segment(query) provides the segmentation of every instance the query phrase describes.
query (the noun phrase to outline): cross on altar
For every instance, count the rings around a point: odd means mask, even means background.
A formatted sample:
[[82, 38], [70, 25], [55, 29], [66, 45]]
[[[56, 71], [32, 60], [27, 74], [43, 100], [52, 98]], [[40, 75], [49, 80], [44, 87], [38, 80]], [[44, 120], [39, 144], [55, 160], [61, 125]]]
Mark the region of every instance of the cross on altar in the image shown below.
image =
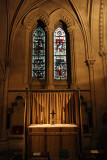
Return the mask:
[[52, 124], [54, 124], [54, 114], [57, 114], [53, 111], [55, 110], [53, 108], [52, 113], [49, 114], [52, 114]]

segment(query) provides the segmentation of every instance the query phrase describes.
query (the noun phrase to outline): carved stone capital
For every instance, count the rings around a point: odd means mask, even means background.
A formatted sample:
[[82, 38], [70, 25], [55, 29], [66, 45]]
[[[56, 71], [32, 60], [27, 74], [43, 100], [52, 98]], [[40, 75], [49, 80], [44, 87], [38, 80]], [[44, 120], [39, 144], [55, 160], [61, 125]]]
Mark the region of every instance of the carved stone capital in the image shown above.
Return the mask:
[[87, 61], [86, 59], [86, 63], [89, 68], [92, 68], [96, 60], [92, 59], [88, 59]]
[[34, 24], [33, 26], [32, 24], [32, 27], [30, 22], [26, 23], [25, 22], [22, 26], [22, 28], [28, 32], [30, 32], [33, 28], [37, 29], [36, 28], [38, 24], [36, 20]]
[[28, 24], [24, 24], [23, 26], [23, 30], [24, 29], [29, 32], [31, 30], [31, 26]]
[[49, 17], [47, 13], [42, 10], [41, 10], [37, 8], [33, 9], [33, 10], [28, 13], [30, 14], [28, 14], [23, 18], [22, 23], [23, 24], [24, 24], [27, 30], [30, 30], [35, 27], [33, 26], [36, 26], [37, 20], [42, 20], [46, 26], [49, 25], [48, 18], [49, 20]]
[[101, 57], [103, 50], [104, 52], [104, 5], [103, 0], [101, 0], [100, 3], [100, 7], [99, 20], [99, 51], [100, 49], [99, 54]]

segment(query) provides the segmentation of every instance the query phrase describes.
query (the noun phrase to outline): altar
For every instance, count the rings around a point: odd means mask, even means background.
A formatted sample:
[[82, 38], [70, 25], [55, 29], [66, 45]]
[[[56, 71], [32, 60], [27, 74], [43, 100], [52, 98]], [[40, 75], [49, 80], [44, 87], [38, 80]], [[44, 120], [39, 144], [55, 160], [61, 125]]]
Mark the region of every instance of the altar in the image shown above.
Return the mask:
[[33, 160], [34, 159], [36, 155], [41, 155], [41, 153], [49, 153], [49, 156], [51, 160], [60, 159], [60, 160], [65, 159], [69, 160], [73, 159], [74, 160], [78, 160], [79, 150], [79, 107], [78, 94], [76, 91], [75, 93], [70, 91], [48, 91], [46, 92], [39, 92], [28, 94], [27, 118], [26, 135], [26, 142], [27, 140], [26, 147], [26, 152], [30, 154], [30, 156], [32, 152], [32, 158], [31, 156], [29, 160]]
[[79, 150], [78, 145], [79, 142], [78, 137], [78, 126], [74, 124], [57, 124], [53, 125], [49, 124], [40, 124], [42, 125], [36, 124], [38, 125], [30, 125], [28, 129], [28, 141], [29, 145], [28, 147], [28, 151], [33, 153], [34, 154], [42, 152], [49, 152], [49, 155], [52, 160], [60, 158], [60, 153], [61, 151], [63, 155], [61, 155], [63, 159], [65, 157], [70, 160], [70, 159], [77, 160], [78, 158], [78, 154]]

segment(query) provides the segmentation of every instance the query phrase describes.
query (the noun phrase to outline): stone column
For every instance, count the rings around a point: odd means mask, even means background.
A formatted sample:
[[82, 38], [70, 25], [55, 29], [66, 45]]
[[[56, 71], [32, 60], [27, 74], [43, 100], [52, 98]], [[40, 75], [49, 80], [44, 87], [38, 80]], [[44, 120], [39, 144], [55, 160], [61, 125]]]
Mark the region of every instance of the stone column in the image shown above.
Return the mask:
[[47, 81], [46, 88], [49, 89], [54, 89], [54, 83], [53, 85], [54, 75], [53, 77], [54, 73], [54, 66], [53, 62], [54, 56], [53, 48], [54, 44], [53, 41], [54, 43], [54, 36], [53, 38], [54, 32], [54, 28], [52, 26], [48, 26], [46, 29], [47, 33]]
[[[30, 45], [34, 46], [32, 45], [34, 44], [30, 43], [30, 37], [31, 27], [29, 25], [25, 24], [24, 24], [23, 28], [25, 31], [25, 69], [24, 82], [26, 86], [27, 89], [28, 87], [28, 81], [30, 80], [31, 82], [32, 78], [29, 77], [32, 75], [32, 67], [31, 69], [32, 64], [31, 66], [30, 63], [32, 61], [30, 61], [32, 58], [32, 53], [33, 55], [32, 50], [31, 51], [32, 47], [31, 48], [30, 50]], [[31, 52], [30, 56], [29, 57], [29, 52]], [[29, 69], [30, 66], [30, 71]]]
[[75, 62], [75, 46], [74, 48], [75, 44], [74, 41], [75, 43], [74, 38], [74, 29], [73, 31], [72, 27], [71, 27], [67, 28], [67, 29], [69, 33], [70, 45], [70, 60], [71, 64], [70, 67], [71, 65], [70, 71], [71, 69], [71, 76], [70, 81], [71, 79], [70, 84], [70, 88], [72, 89], [76, 89], [77, 88], [76, 83], [76, 75]]
[[88, 66], [89, 72], [89, 76], [90, 90], [90, 97], [91, 101], [92, 113], [93, 129], [96, 129], [96, 106], [95, 91], [94, 76], [94, 71], [93, 66], [95, 62], [96, 61], [92, 59], [88, 59], [86, 62]]
[[102, 56], [102, 61], [103, 69], [104, 81], [105, 95], [107, 100], [107, 53], [103, 52], [101, 56]]
[[8, 85], [9, 71], [10, 60], [5, 60], [5, 66], [6, 68], [4, 82], [4, 88], [3, 103], [3, 110], [2, 125], [2, 129], [0, 143], [0, 147], [1, 145], [0, 150], [7, 150], [9, 146], [8, 146], [7, 131], [7, 112], [8, 98]]

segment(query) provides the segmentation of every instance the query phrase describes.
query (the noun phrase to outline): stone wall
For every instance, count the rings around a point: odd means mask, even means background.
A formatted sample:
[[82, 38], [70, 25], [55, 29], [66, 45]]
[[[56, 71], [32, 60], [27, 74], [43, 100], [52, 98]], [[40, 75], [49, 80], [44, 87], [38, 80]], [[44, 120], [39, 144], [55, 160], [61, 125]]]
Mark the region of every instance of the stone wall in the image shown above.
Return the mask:
[[[103, 42], [103, 31], [104, 29], [102, 13], [106, 16], [106, 9], [103, 10], [103, 7], [107, 5], [105, 1], [87, 0], [74, 1], [70, 0], [68, 1], [64, 0], [63, 2], [59, 0], [46, 1], [42, 0], [41, 1], [27, 0], [15, 1], [9, 0], [7, 3], [2, 0], [0, 2], [0, 17], [1, 21], [0, 26], [0, 36], [1, 34], [0, 43], [0, 63], [4, 67], [2, 68], [0, 64], [0, 102], [0, 112], [2, 112], [4, 106], [3, 97], [3, 93], [9, 90], [25, 90], [27, 87], [32, 86], [31, 88], [41, 88], [42, 84], [37, 81], [32, 85], [30, 74], [31, 64], [32, 49], [32, 45], [31, 40], [32, 32], [36, 27], [36, 21], [40, 18], [47, 25], [48, 31], [50, 26], [54, 25], [58, 20], [62, 19], [66, 23], [68, 28], [71, 27], [68, 31], [73, 30], [74, 38], [75, 69], [74, 73], [76, 77], [76, 82], [75, 86], [81, 90], [91, 90], [91, 96], [89, 92], [80, 92], [85, 99], [89, 108], [94, 107], [94, 112], [93, 119], [96, 115], [96, 120], [98, 132], [99, 136], [102, 132], [102, 129], [106, 128], [106, 124], [102, 124], [102, 118], [105, 112], [107, 112], [107, 85], [106, 54], [106, 50], [102, 47], [104, 42], [105, 48], [107, 48], [106, 43], [106, 38]], [[1, 78], [3, 74], [3, 68], [6, 76], [7, 70], [7, 60], [12, 62], [9, 65], [9, 70], [7, 78], [9, 80], [7, 88], [3, 89], [3, 79]], [[12, 94], [8, 93], [8, 102], [6, 98], [7, 108], [12, 102], [12, 97], [14, 97], [14, 91]], [[59, 88], [68, 88], [67, 83], [62, 83]], [[92, 65], [92, 71], [90, 68], [90, 60]], [[52, 47], [52, 43], [50, 43], [50, 44]], [[90, 79], [90, 75], [92, 76]], [[1, 118], [0, 122], [2, 122]], [[58, 86], [59, 84], [55, 85]], [[52, 49], [49, 50], [52, 51]]]

